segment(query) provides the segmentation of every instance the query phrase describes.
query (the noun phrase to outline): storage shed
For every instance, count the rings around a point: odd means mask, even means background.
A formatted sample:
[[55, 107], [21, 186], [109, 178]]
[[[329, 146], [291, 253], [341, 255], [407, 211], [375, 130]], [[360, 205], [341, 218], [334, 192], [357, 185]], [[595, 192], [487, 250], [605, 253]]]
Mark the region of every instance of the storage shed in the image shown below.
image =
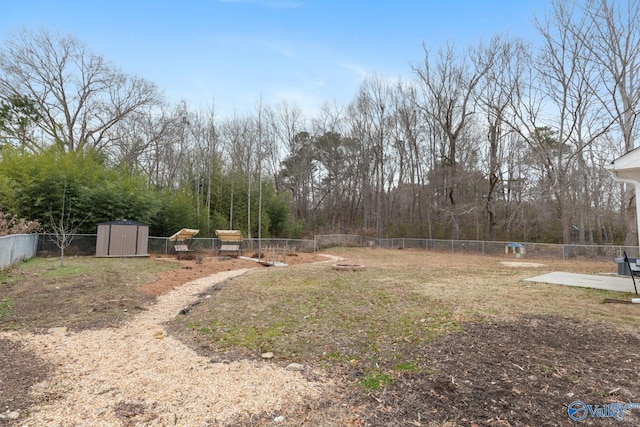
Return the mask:
[[147, 257], [149, 228], [148, 225], [126, 220], [118, 220], [116, 221], [102, 223], [98, 225], [96, 248], [96, 257]]

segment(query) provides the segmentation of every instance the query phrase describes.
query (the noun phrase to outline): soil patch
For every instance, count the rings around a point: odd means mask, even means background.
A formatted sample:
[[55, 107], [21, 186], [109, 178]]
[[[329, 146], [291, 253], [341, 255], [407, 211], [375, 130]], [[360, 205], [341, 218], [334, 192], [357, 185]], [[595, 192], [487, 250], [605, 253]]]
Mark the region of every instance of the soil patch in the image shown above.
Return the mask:
[[6, 414], [16, 411], [21, 419], [28, 413], [26, 409], [42, 400], [29, 393], [31, 386], [46, 378], [52, 367], [39, 358], [36, 354], [26, 348], [23, 343], [0, 338], [0, 425], [8, 425], [13, 421], [5, 417]]
[[[358, 394], [353, 395], [355, 401], [365, 402], [366, 407], [361, 414], [365, 424], [380, 426], [427, 425], [432, 422], [463, 426], [562, 426], [571, 424], [567, 409], [572, 402], [581, 401], [588, 405], [604, 405], [612, 403], [640, 403], [640, 377], [637, 372], [639, 338], [637, 334], [622, 332], [608, 325], [548, 316], [523, 316], [515, 321], [465, 324], [463, 332], [447, 334], [428, 345], [415, 347], [416, 353], [422, 353], [432, 372], [405, 375], [385, 388], [381, 393], [364, 398]], [[640, 409], [630, 409], [621, 420], [587, 415], [581, 425], [640, 426]]]
[[[241, 258], [215, 257], [204, 257], [201, 261], [191, 260], [177, 260], [173, 258], [159, 258], [158, 260], [176, 263], [176, 268], [172, 270], [159, 273], [157, 280], [139, 287], [139, 290], [147, 295], [156, 296], [164, 294], [175, 288], [195, 279], [207, 276], [221, 272], [249, 268], [259, 268], [265, 266], [254, 261]], [[315, 253], [301, 253], [288, 253], [285, 257], [285, 262], [289, 265], [327, 261], [327, 258]]]

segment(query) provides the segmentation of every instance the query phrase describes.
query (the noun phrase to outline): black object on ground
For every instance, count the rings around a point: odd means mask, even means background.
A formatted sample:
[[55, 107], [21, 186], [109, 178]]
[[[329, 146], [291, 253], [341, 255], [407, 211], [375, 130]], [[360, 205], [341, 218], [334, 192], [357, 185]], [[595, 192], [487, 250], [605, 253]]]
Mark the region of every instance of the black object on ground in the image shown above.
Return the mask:
[[635, 280], [634, 275], [634, 270], [632, 270], [630, 265], [628, 257], [626, 253], [626, 251], [623, 252], [625, 262], [630, 271], [633, 282], [634, 288], [636, 295], [638, 294]]

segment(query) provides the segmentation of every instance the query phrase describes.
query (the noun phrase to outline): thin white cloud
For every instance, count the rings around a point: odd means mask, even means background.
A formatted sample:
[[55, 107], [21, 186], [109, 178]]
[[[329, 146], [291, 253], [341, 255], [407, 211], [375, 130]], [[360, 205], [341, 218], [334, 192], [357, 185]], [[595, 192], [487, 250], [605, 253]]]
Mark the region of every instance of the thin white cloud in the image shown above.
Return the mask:
[[339, 66], [348, 71], [357, 75], [359, 79], [365, 79], [370, 74], [364, 67], [357, 63], [349, 61], [339, 61], [338, 64]]

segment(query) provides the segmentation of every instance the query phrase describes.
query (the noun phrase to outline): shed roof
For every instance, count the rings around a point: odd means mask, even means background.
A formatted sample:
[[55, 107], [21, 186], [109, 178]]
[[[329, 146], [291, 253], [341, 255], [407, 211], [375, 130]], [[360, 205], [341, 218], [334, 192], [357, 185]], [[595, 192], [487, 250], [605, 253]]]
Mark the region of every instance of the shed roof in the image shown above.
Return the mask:
[[100, 225], [141, 225], [146, 226], [147, 224], [138, 223], [138, 222], [131, 220], [123, 219], [119, 219], [117, 220], [104, 222], [97, 224]]

